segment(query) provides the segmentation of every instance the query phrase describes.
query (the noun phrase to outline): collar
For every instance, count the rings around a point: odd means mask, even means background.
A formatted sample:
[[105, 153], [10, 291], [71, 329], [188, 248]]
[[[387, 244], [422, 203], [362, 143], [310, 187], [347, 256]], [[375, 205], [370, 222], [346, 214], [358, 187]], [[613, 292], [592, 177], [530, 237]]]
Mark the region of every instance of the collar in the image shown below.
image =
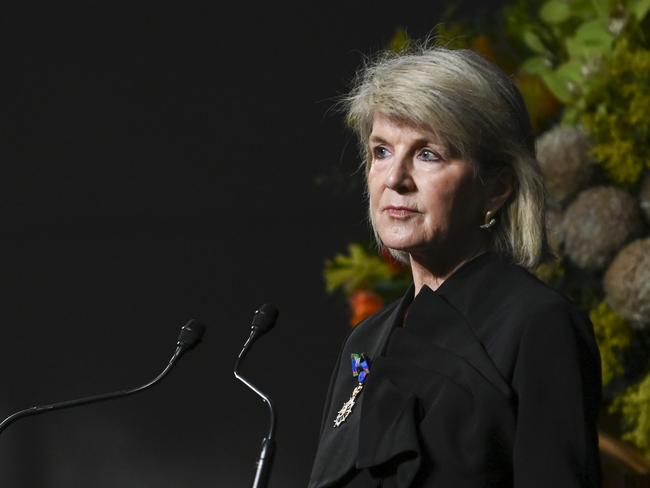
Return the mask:
[[[487, 251], [463, 263], [434, 291], [426, 284], [414, 298], [414, 285], [411, 285], [402, 298], [375, 316], [370, 318], [358, 331], [362, 336], [363, 329], [371, 333], [363, 340], [370, 346], [366, 349], [371, 359], [385, 355], [386, 346], [393, 328], [404, 326], [424, 340], [449, 351], [464, 359], [478, 371], [496, 388], [507, 397], [511, 395], [510, 388], [488, 355], [479, 336], [481, 331], [477, 330], [473, 324], [479, 324], [490, 315], [495, 302], [491, 297], [502, 293], [499, 278], [505, 278], [506, 268], [513, 267], [506, 259], [492, 251]], [[403, 319], [408, 309], [407, 317]]]

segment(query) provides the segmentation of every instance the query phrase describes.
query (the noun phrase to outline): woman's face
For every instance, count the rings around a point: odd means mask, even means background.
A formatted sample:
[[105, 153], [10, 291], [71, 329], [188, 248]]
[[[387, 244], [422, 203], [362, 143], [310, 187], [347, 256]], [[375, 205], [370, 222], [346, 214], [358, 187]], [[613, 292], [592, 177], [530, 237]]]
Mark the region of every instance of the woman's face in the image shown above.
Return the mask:
[[476, 250], [483, 236], [479, 227], [484, 222], [485, 208], [485, 190], [479, 179], [475, 177], [473, 164], [469, 161], [451, 158], [429, 129], [389, 118], [378, 112], [374, 118], [372, 133], [369, 138], [369, 149], [372, 159], [367, 178], [369, 193], [371, 218], [375, 229], [386, 247], [430, 257], [440, 253], [462, 254], [464, 250]]

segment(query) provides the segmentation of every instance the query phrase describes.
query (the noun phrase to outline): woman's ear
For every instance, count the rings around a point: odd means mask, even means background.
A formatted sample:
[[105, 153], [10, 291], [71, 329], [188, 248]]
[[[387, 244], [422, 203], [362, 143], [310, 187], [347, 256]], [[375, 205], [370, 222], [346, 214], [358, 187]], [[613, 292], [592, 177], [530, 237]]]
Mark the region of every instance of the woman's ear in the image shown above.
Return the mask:
[[490, 180], [487, 197], [486, 211], [491, 210], [495, 214], [505, 203], [513, 192], [515, 187], [515, 178], [512, 169], [509, 167], [504, 167], [492, 178]]

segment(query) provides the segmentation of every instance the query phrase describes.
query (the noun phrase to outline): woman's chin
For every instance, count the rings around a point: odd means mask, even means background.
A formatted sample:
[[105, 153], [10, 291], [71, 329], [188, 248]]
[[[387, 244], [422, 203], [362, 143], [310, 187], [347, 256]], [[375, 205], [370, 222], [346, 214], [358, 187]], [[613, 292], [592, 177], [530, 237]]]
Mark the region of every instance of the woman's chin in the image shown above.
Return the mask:
[[382, 240], [382, 242], [386, 248], [390, 249], [390, 250], [409, 253], [410, 252], [417, 248], [417, 246], [413, 244], [408, 242], [398, 241], [399, 242], [393, 241], [386, 241]]
[[415, 257], [423, 258], [425, 259], [429, 257], [447, 253], [444, 250], [435, 245], [430, 243], [414, 242], [403, 242], [405, 241], [398, 242], [392, 241], [388, 242], [382, 241], [383, 245], [390, 250], [406, 253]]

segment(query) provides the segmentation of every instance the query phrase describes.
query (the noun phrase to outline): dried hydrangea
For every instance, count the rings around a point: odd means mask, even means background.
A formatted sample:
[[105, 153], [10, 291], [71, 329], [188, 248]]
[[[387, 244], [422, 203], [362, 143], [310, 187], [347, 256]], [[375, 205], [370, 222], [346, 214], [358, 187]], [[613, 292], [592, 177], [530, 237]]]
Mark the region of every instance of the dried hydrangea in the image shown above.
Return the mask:
[[650, 328], [650, 237], [634, 241], [623, 248], [617, 255], [608, 268], [604, 276], [603, 283], [607, 301], [612, 308], [623, 317], [629, 320], [632, 326], [638, 328]]
[[536, 144], [537, 150], [537, 155], [546, 185], [548, 201], [555, 205], [562, 204], [587, 184], [591, 176], [593, 168], [593, 161], [590, 155], [590, 145], [584, 132], [578, 128], [569, 126], [556, 126], [539, 137]]
[[646, 172], [646, 173], [642, 181], [639, 196], [639, 201], [640, 207], [644, 214], [647, 222], [650, 223], [650, 172]]
[[639, 234], [643, 225], [637, 203], [633, 196], [621, 189], [609, 186], [596, 186], [583, 191], [577, 197], [566, 209], [562, 224], [564, 239], [564, 252], [574, 264], [584, 269], [599, 270], [604, 269], [614, 254], [627, 242]]
[[563, 219], [563, 213], [558, 207], [546, 207], [545, 217], [547, 237], [550, 246], [554, 253], [560, 255], [562, 245], [564, 239], [564, 235], [562, 223]]

